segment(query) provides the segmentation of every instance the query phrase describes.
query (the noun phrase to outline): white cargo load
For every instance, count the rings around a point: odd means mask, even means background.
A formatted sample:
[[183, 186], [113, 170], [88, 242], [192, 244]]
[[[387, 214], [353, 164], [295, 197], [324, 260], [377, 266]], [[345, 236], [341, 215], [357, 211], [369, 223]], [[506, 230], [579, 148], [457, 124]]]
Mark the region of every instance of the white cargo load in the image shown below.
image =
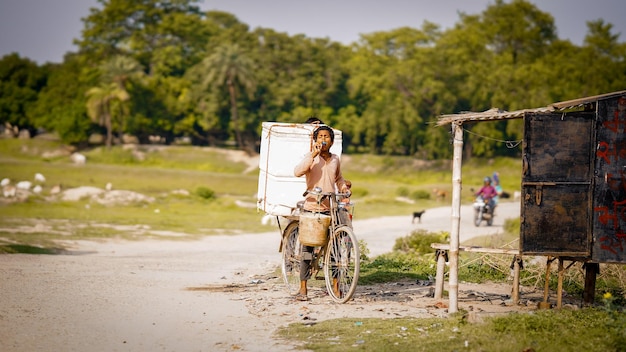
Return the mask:
[[[296, 207], [298, 202], [304, 199], [302, 194], [306, 189], [305, 177], [294, 177], [294, 168], [311, 149], [313, 142], [313, 132], [317, 125], [270, 122], [262, 122], [262, 130], [260, 152], [257, 208], [270, 215], [281, 216], [290, 216]], [[329, 151], [341, 157], [342, 149], [342, 134], [340, 130], [333, 129], [335, 136], [333, 145]]]

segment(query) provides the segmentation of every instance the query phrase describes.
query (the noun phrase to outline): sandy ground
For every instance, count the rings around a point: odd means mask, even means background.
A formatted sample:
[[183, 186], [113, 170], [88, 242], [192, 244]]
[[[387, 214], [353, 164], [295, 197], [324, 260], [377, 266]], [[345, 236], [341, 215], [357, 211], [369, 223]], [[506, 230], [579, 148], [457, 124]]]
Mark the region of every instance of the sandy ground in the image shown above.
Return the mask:
[[[296, 302], [287, 292], [278, 276], [279, 254], [279, 229], [273, 232], [232, 236], [211, 236], [199, 241], [81, 242], [66, 242], [70, 252], [62, 255], [0, 255], [0, 351], [292, 351], [298, 346], [294, 342], [280, 340], [275, 334], [276, 328], [295, 322], [310, 324], [323, 320], [345, 317], [361, 318], [374, 317], [382, 318], [446, 316], [446, 301], [436, 302], [430, 295], [434, 289], [433, 282], [402, 282], [373, 286], [359, 286], [353, 300], [345, 304], [333, 303], [319, 286], [310, 289], [311, 301]], [[420, 228], [430, 231], [450, 231], [450, 206], [426, 210], [421, 222], [412, 225], [410, 215], [355, 221], [354, 226], [357, 237], [367, 242], [371, 257], [390, 251], [396, 239]], [[511, 290], [510, 284], [488, 285], [459, 284], [459, 308], [477, 312], [498, 312], [526, 309], [506, 302]], [[477, 227], [471, 224], [471, 207], [462, 208], [461, 241], [479, 235], [500, 233], [505, 219], [519, 216], [519, 203], [502, 203], [493, 225]]]

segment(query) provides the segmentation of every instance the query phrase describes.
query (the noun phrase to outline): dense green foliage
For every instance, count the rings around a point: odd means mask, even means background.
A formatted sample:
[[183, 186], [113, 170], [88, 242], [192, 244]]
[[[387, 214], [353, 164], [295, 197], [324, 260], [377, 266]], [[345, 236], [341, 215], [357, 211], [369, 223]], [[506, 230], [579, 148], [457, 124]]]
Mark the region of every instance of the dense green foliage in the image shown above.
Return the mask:
[[[495, 1], [478, 15], [461, 14], [454, 28], [442, 30], [438, 24], [426, 22], [419, 28], [402, 28], [362, 35], [360, 40], [347, 46], [330, 40], [280, 33], [268, 28], [251, 28], [231, 14], [217, 11], [202, 13], [196, 5], [199, 0], [141, 1], [101, 0], [85, 19], [77, 53], [68, 53], [62, 63], [40, 66], [15, 54], [0, 58], [0, 124], [36, 133], [41, 128], [57, 133], [67, 143], [84, 146], [95, 131], [108, 137], [98, 142], [111, 145], [132, 134], [141, 143], [187, 141], [196, 145], [232, 145], [253, 152], [256, 148], [263, 121], [302, 122], [312, 114], [344, 132], [345, 152], [417, 156], [422, 159], [450, 158], [448, 129], [432, 127], [441, 114], [486, 110], [495, 107], [506, 110], [541, 107], [550, 103], [624, 89], [626, 74], [626, 46], [612, 30], [612, 25], [601, 20], [587, 23], [587, 35], [581, 47], [558, 38], [554, 18], [526, 0]], [[517, 141], [523, 136], [520, 120], [466, 125], [472, 131], [464, 146], [467, 156], [519, 156], [518, 149], [507, 149], [502, 141]]]

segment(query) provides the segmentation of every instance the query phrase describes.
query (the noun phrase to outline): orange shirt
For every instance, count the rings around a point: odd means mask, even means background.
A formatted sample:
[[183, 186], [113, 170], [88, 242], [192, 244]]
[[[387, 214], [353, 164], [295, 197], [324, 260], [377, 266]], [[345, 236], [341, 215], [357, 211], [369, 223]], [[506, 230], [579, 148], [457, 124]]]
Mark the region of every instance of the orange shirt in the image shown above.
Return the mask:
[[[298, 177], [306, 175], [306, 180], [307, 190], [311, 190], [315, 187], [320, 187], [323, 192], [332, 192], [343, 191], [345, 187], [345, 181], [342, 175], [340, 167], [340, 160], [337, 155], [331, 154], [331, 159], [327, 162], [318, 155], [314, 159], [309, 152], [298, 165], [294, 168], [294, 175]], [[305, 198], [304, 209], [311, 211], [328, 211], [330, 205], [327, 198], [319, 207], [315, 196], [309, 195]]]

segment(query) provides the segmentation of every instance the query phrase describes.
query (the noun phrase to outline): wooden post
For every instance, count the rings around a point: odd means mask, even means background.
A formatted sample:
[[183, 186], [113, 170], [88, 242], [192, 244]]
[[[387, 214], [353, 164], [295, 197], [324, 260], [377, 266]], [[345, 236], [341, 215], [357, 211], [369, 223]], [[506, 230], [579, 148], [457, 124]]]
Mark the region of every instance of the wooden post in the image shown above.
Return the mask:
[[514, 274], [512, 292], [512, 302], [517, 305], [519, 302], [519, 285], [520, 269], [520, 265], [521, 257], [517, 255], [515, 255], [513, 259], [514, 264]]
[[449, 276], [449, 304], [448, 313], [456, 313], [458, 310], [458, 262], [460, 235], [460, 219], [461, 197], [461, 190], [462, 182], [461, 177], [463, 137], [463, 127], [461, 122], [457, 122], [452, 124], [454, 132], [453, 147], [453, 162], [452, 185], [452, 206], [451, 223], [450, 242], [449, 261], [450, 265]]
[[563, 260], [560, 256], [558, 259], [559, 260], [558, 267], [558, 274], [557, 295], [557, 309], [560, 309], [562, 306], [562, 293], [563, 279], [565, 268], [564, 270]]
[[539, 302], [539, 308], [544, 309], [549, 309], [550, 305], [548, 300], [549, 294], [549, 289], [550, 269], [551, 263], [553, 259], [547, 256], [546, 271], [544, 287], [544, 295], [543, 302]]
[[437, 249], [436, 251], [437, 263], [435, 289], [434, 298], [437, 300], [443, 297], [444, 280], [445, 264], [445, 260], [446, 254], [444, 250]]
[[593, 305], [595, 298], [595, 291], [596, 277], [600, 270], [599, 263], [593, 263], [587, 262], [589, 263], [585, 263], [585, 285], [583, 295], [583, 305]]

